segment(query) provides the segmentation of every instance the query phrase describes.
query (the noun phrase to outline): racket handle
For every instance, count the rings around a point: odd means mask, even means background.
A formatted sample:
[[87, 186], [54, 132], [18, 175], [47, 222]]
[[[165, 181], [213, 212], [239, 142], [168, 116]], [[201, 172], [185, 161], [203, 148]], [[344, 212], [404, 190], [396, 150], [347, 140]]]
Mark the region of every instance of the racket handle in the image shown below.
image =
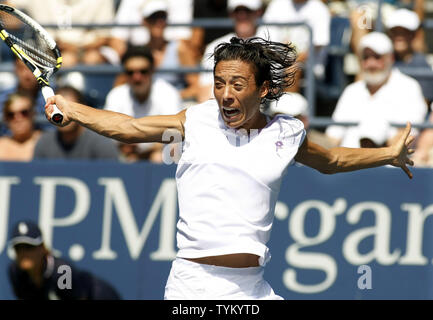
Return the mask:
[[[56, 105], [53, 105], [54, 110], [51, 116], [52, 121], [58, 124], [60, 124], [63, 120], [63, 113], [58, 109]], [[41, 90], [45, 101], [47, 101], [47, 99], [55, 95], [55, 94], [51, 87], [47, 86], [43, 86]]]

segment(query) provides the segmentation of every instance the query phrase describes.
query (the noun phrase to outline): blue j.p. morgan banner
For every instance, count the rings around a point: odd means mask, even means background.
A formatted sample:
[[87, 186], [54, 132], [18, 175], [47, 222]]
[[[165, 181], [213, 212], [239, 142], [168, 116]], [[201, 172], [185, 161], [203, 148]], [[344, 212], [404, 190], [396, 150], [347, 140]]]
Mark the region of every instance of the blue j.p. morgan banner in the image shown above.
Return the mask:
[[[429, 218], [433, 213], [433, 170], [413, 169], [414, 179], [410, 181], [401, 170], [393, 168], [381, 168], [334, 175], [323, 175], [306, 167], [291, 167], [283, 182], [275, 213], [274, 226], [269, 244], [273, 258], [266, 266], [265, 277], [277, 293], [287, 299], [433, 299], [433, 219]], [[90, 271], [111, 283], [125, 299], [162, 299], [171, 261], [176, 255], [176, 227], [178, 212], [176, 184], [174, 178], [176, 166], [144, 164], [123, 164], [104, 162], [50, 162], [0, 163], [0, 299], [14, 299], [7, 275], [7, 267], [13, 254], [7, 243], [12, 227], [20, 219], [32, 219], [41, 226], [46, 244], [57, 254], [71, 261], [78, 267]]]

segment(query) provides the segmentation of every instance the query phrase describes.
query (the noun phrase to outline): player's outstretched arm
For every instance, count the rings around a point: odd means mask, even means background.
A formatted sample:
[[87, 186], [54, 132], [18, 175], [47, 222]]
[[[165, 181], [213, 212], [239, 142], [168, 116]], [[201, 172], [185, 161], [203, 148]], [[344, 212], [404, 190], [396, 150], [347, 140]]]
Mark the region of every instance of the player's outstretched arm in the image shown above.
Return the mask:
[[415, 151], [408, 146], [414, 141], [414, 136], [409, 136], [411, 129], [410, 123], [407, 123], [406, 127], [394, 144], [388, 147], [380, 148], [350, 148], [338, 147], [326, 149], [316, 144], [311, 142], [306, 139], [300, 148], [295, 158], [296, 161], [318, 170], [323, 173], [329, 174], [352, 171], [386, 165], [390, 165], [401, 168], [410, 178], [414, 177], [406, 165], [413, 165], [413, 161], [407, 157]]
[[134, 118], [127, 115], [110, 111], [98, 109], [69, 101], [60, 95], [56, 95], [48, 99], [45, 108], [45, 113], [48, 120], [51, 121], [50, 116], [53, 110], [52, 104], [56, 104], [59, 109], [63, 112], [64, 118], [61, 124], [55, 124], [60, 126], [64, 126], [74, 121], [104, 136], [118, 140], [125, 143], [155, 142], [168, 143], [167, 139], [163, 139], [163, 135], [168, 133], [172, 135], [176, 135], [180, 134], [183, 139], [184, 135], [185, 110], [184, 110], [175, 115], [151, 116], [140, 118]]

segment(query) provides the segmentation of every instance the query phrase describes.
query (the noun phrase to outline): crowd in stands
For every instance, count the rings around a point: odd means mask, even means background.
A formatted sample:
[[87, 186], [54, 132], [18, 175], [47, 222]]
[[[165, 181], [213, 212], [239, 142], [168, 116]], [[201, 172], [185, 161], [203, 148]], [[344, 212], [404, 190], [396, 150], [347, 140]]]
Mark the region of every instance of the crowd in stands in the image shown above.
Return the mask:
[[[278, 102], [264, 106], [264, 111], [270, 115], [282, 113], [297, 117], [303, 121], [310, 139], [326, 147], [340, 146], [353, 147], [381, 147], [391, 143], [407, 120], [414, 125], [432, 123], [433, 80], [427, 29], [422, 24], [428, 17], [425, 0], [384, 0], [379, 8], [376, 0], [92, 0], [8, 0], [2, 2], [23, 10], [43, 25], [50, 25], [49, 30], [57, 41], [63, 57], [63, 65], [60, 73], [53, 78], [55, 91], [75, 101], [137, 117], [177, 113], [188, 106], [213, 98], [212, 52], [219, 43], [228, 41], [234, 36], [245, 38], [257, 36], [280, 42], [289, 42], [297, 48], [296, 82]], [[156, 144], [122, 144], [97, 135], [75, 124], [62, 128], [53, 127], [43, 117], [44, 101], [33, 74], [2, 45], [0, 60], [0, 66], [11, 66], [13, 76], [0, 81], [0, 161], [28, 161], [46, 158], [77, 159], [109, 159], [128, 163], [138, 161], [163, 162], [163, 146]], [[313, 115], [306, 94], [306, 86], [311, 84], [305, 73], [310, 66], [313, 70], [313, 75], [318, 84], [330, 85], [338, 76], [338, 97], [331, 97], [331, 91], [326, 89], [318, 93], [319, 97], [328, 93], [332, 106], [330, 111], [324, 112], [317, 100]], [[414, 128], [416, 152], [413, 157], [416, 166], [433, 166], [433, 129]], [[318, 115], [324, 115], [344, 124], [313, 128], [308, 120]], [[111, 77], [102, 72], [92, 83], [85, 68], [96, 66], [116, 70]], [[225, 19], [233, 24], [204, 27], [192, 23], [204, 19]], [[92, 90], [106, 89], [99, 100], [92, 99]], [[78, 67], [82, 67], [78, 77], [66, 77]], [[77, 27], [76, 24], [108, 25], [104, 27]], [[266, 23], [276, 23], [289, 25], [266, 25]], [[411, 75], [411, 70], [423, 71]], [[345, 50], [336, 53], [335, 48]], [[188, 71], [174, 72], [183, 68]]]

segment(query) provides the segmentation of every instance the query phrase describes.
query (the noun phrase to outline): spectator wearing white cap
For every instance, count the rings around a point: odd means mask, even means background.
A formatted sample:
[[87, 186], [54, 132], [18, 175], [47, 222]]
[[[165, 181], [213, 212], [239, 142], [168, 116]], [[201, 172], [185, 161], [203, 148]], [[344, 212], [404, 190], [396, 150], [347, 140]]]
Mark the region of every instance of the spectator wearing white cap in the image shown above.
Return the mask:
[[[348, 6], [352, 32], [351, 39], [351, 43], [353, 51], [356, 52], [360, 40], [363, 36], [377, 28], [378, 23], [379, 5], [379, 1], [375, 0], [349, 0], [344, 1]], [[425, 0], [382, 0], [380, 3], [381, 21], [386, 26], [389, 19], [393, 13], [401, 7], [411, 7], [421, 21], [424, 19], [424, 4]], [[425, 50], [424, 37], [423, 29], [422, 29], [417, 32], [414, 46], [416, 46], [417, 50]]]
[[[347, 86], [338, 101], [332, 117], [335, 122], [359, 122], [373, 118], [384, 120], [393, 123], [404, 124], [408, 121], [414, 124], [423, 123], [427, 112], [427, 105], [424, 99], [419, 83], [411, 77], [403, 74], [397, 69], [392, 67], [394, 60], [392, 42], [384, 33], [372, 32], [361, 38], [358, 52], [360, 60], [362, 80], [357, 81]], [[357, 126], [342, 126], [332, 125], [326, 129], [326, 134], [335, 140], [339, 145], [347, 147], [360, 147], [359, 134]], [[387, 131], [387, 142], [397, 135], [397, 128], [393, 127]]]
[[[168, 2], [165, 0], [152, 0], [144, 3], [142, 14], [143, 18], [143, 24], [149, 32], [150, 38], [147, 45], [151, 50], [154, 57], [156, 71], [159, 69], [171, 69], [176, 70], [183, 67], [194, 67], [197, 65], [195, 57], [191, 49], [186, 40], [168, 40], [165, 35], [165, 31], [167, 27], [168, 8]], [[183, 100], [195, 100], [198, 92], [198, 73], [184, 74], [174, 72], [162, 73], [155, 72], [154, 79], [163, 79], [175, 87], [180, 93]]]
[[[258, 19], [262, 16], [263, 10], [263, 4], [262, 0], [228, 0], [227, 5], [229, 15], [234, 21], [234, 31], [214, 40], [206, 46], [201, 63], [202, 69], [212, 70], [214, 66], [214, 62], [212, 55], [217, 45], [224, 42], [230, 42], [231, 37], [239, 37], [244, 39], [259, 36], [267, 38], [265, 34], [258, 30]], [[198, 102], [203, 102], [213, 97], [213, 83], [214, 81], [212, 72], [200, 72], [199, 82], [200, 92], [198, 98]]]
[[[150, 36], [147, 29], [140, 26], [139, 27], [129, 28], [120, 27], [112, 29], [110, 41], [110, 46], [115, 50], [116, 54], [112, 56], [111, 63], [116, 64], [120, 64], [121, 58], [126, 51], [128, 45], [140, 46], [148, 43]], [[154, 2], [154, 0], [121, 0], [120, 4], [113, 21], [117, 24], [132, 24], [141, 25], [143, 21], [144, 6], [150, 2]], [[193, 6], [193, 0], [166, 0], [167, 10], [167, 19], [168, 23], [190, 23], [192, 20]], [[169, 40], [189, 39], [191, 36], [191, 28], [185, 27], [167, 27], [164, 31], [164, 36]], [[153, 3], [150, 7], [154, 6]]]
[[[427, 61], [426, 57], [423, 53], [414, 51], [413, 42], [420, 27], [420, 21], [416, 13], [407, 9], [399, 9], [392, 13], [387, 21], [386, 25], [388, 32], [393, 44], [395, 61], [394, 66], [398, 68], [412, 67], [415, 68], [424, 68], [431, 71], [431, 67]], [[420, 83], [425, 98], [429, 101], [433, 101], [433, 83], [430, 79], [413, 77]]]

